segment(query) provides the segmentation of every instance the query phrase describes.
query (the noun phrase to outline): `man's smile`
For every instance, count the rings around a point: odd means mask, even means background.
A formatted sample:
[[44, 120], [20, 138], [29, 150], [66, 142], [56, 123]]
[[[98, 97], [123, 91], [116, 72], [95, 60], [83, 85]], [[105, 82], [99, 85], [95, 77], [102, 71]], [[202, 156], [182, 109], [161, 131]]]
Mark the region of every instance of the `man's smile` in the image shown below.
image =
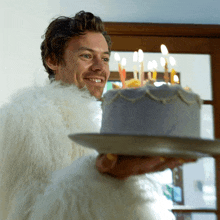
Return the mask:
[[104, 87], [105, 85], [105, 81], [104, 77], [95, 76], [93, 77], [88, 77], [84, 78], [84, 82], [88, 85], [95, 86]]
[[90, 81], [101, 82], [101, 80], [99, 79], [89, 79]]

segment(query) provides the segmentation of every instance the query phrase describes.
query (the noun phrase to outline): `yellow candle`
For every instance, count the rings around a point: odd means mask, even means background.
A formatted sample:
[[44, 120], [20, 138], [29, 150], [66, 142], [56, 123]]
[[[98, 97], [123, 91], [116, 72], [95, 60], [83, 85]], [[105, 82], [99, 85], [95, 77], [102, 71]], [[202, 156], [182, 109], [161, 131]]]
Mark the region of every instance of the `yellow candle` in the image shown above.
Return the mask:
[[[171, 70], [171, 84], [175, 84], [175, 82], [174, 78], [176, 74], [176, 72], [173, 67]], [[169, 59], [171, 66], [175, 66], [176, 64], [176, 63], [175, 59], [171, 56], [170, 55]]]
[[156, 81], [157, 79], [157, 71], [156, 73], [157, 66], [158, 66], [156, 61], [154, 59], [152, 62], [154, 71], [153, 72], [153, 80]]
[[172, 67], [171, 72], [171, 84], [175, 84], [174, 77], [176, 74], [176, 72]]
[[153, 72], [153, 80], [156, 81], [157, 77], [157, 73], [155, 69]]

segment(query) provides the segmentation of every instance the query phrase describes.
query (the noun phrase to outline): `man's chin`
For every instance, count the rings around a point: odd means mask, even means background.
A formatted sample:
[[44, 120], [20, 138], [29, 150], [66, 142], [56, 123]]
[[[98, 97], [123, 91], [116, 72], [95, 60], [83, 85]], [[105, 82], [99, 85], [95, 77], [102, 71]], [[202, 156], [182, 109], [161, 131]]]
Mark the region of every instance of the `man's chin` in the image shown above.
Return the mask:
[[98, 87], [94, 88], [93, 86], [93, 88], [89, 87], [89, 89], [86, 85], [83, 87], [79, 89], [82, 91], [86, 91], [90, 93], [90, 95], [96, 97], [98, 99], [100, 99], [102, 95], [103, 91], [103, 88]]
[[97, 98], [98, 99], [100, 99], [102, 95], [103, 91], [103, 88], [99, 87], [94, 87], [96, 88], [92, 87], [94, 88], [88, 88], [89, 91], [91, 95]]
[[90, 94], [98, 99], [100, 99], [102, 96], [102, 91], [90, 91]]

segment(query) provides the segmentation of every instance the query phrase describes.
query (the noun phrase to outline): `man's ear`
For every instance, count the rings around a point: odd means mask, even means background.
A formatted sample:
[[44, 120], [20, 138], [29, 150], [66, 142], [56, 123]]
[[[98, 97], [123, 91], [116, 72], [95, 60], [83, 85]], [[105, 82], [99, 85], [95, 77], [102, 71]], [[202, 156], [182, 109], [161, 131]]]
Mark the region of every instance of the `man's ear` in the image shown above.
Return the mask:
[[56, 61], [50, 57], [49, 56], [46, 60], [46, 63], [49, 68], [54, 71], [58, 69], [58, 66]]

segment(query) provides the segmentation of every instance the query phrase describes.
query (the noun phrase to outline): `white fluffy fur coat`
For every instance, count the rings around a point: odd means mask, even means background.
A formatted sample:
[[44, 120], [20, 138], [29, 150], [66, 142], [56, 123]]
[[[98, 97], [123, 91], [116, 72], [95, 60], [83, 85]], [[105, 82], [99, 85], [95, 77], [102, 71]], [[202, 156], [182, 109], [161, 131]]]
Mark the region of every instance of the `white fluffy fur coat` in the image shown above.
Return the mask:
[[31, 207], [34, 203], [37, 195], [43, 192], [45, 187], [48, 183], [48, 179], [49, 171], [53, 171], [61, 169], [70, 165], [72, 161], [84, 155], [95, 151], [89, 150], [73, 143], [67, 136], [69, 133], [88, 132], [98, 132], [100, 125], [100, 119], [96, 116], [101, 113], [99, 104], [93, 96], [92, 98], [88, 91], [80, 91], [75, 85], [64, 85], [59, 82], [53, 82], [52, 84], [41, 87], [30, 88], [20, 92], [10, 100], [11, 102], [0, 109], [0, 184], [0, 220], [9, 219], [17, 220], [20, 219], [24, 220], [29, 217]]
[[126, 180], [118, 180], [107, 175], [100, 174], [97, 170], [95, 166], [96, 155], [90, 155], [74, 161], [72, 165], [62, 170], [53, 172], [51, 184], [46, 189], [44, 195], [39, 195], [35, 205], [33, 208], [34, 211], [29, 219], [34, 220], [46, 220], [50, 219], [57, 220], [171, 220], [175, 219], [172, 213], [168, 209], [167, 201], [163, 194], [160, 186], [155, 177], [155, 174], [150, 174], [130, 177]]

